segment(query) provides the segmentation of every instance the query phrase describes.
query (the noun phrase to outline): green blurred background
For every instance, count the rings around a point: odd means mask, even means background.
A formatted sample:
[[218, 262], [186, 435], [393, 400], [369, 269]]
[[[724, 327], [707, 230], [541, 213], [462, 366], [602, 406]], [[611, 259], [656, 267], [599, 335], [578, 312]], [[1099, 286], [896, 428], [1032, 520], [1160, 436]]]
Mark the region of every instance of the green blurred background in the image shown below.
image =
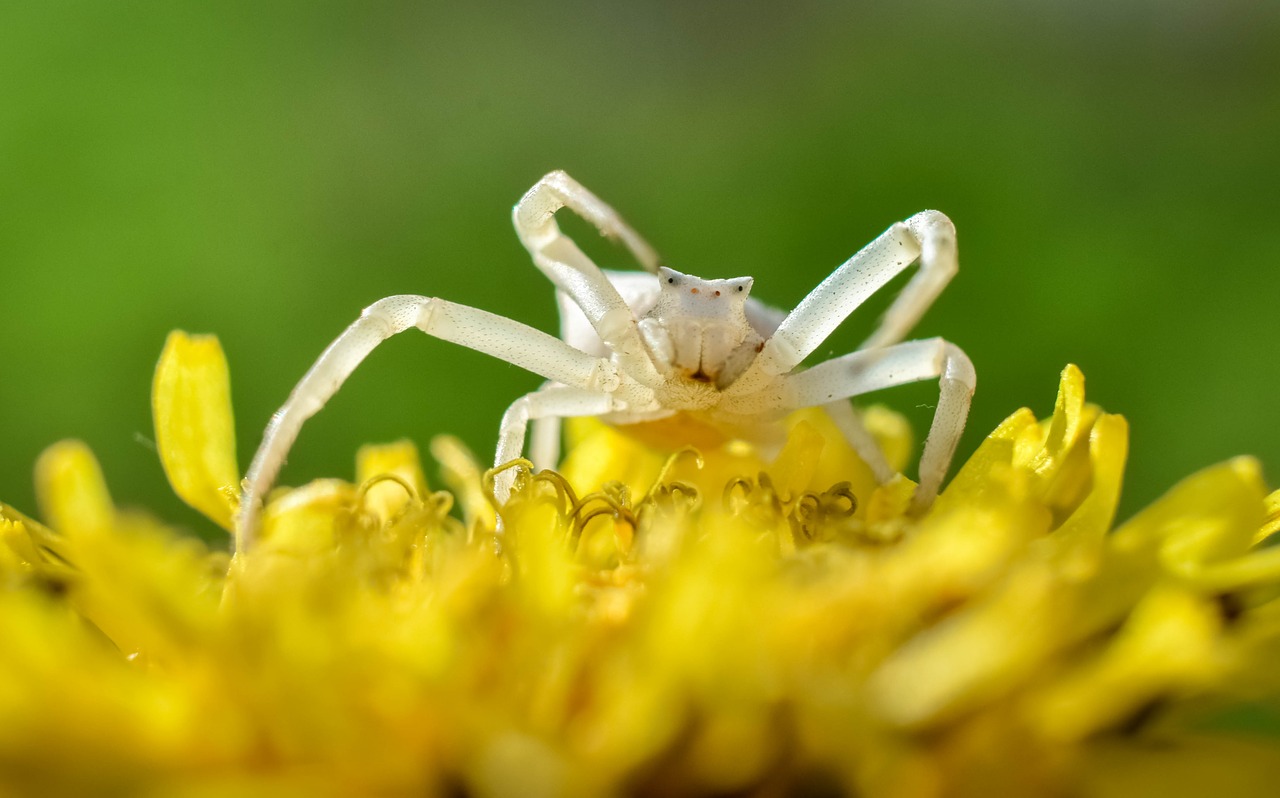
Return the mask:
[[[553, 297], [510, 231], [509, 206], [546, 170], [564, 168], [620, 209], [677, 268], [709, 276], [755, 275], [757, 296], [787, 307], [887, 225], [925, 207], [944, 209], [960, 229], [962, 272], [917, 331], [959, 342], [978, 365], [979, 389], [961, 457], [1004, 416], [1023, 404], [1047, 414], [1064, 363], [1083, 366], [1091, 399], [1129, 417], [1133, 439], [1123, 512], [1131, 512], [1195, 469], [1243, 452], [1280, 469], [1275, 308], [1279, 295], [1280, 11], [1250, 2], [811, 3], [707, 2], [624, 3], [64, 2], [49, 0], [0, 10], [0, 289], [5, 315], [0, 355], [0, 497], [34, 511], [31, 466], [42, 447], [67, 435], [86, 439], [100, 456], [118, 503], [149, 506], [176, 523], [207, 534], [210, 525], [170, 496], [154, 452], [148, 400], [152, 367], [170, 328], [218, 333], [231, 361], [242, 468], [267, 420], [322, 348], [371, 301], [392, 293], [431, 293], [555, 329]], [[302, 434], [284, 481], [348, 474], [360, 443], [455, 431], [488, 458], [504, 405], [539, 379], [488, 358], [412, 333], [385, 344]], [[937, 388], [919, 385], [880, 396], [925, 428]], [[822, 356], [855, 346], [884, 305], [882, 299], [845, 325]], [[597, 239], [588, 248], [609, 266], [628, 262]]]

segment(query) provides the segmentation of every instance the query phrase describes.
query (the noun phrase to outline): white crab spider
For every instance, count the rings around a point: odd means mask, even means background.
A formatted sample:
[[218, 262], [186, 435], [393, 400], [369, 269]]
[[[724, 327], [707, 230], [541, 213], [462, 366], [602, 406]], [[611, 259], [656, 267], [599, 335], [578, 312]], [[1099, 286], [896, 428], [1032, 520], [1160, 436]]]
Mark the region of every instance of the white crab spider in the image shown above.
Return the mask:
[[[516, 400], [502, 418], [494, 464], [502, 464], [522, 455], [529, 421], [536, 421], [531, 458], [540, 467], [552, 467], [558, 458], [560, 418], [592, 415], [621, 426], [685, 413], [744, 435], [793, 409], [823, 405], [881, 482], [895, 475], [846, 400], [882, 388], [935, 378], [940, 380], [940, 396], [921, 460], [913, 507], [925, 508], [937, 495], [964, 426], [977, 379], [970, 360], [958, 347], [940, 338], [901, 342], [958, 269], [954, 226], [942, 212], [924, 211], [892, 226], [827, 277], [789, 314], [749, 299], [752, 278], [707, 280], [659, 266], [656, 252], [613, 209], [560, 170], [543, 177], [513, 208], [514, 227], [538, 267], [555, 285], [562, 314], [562, 339], [507, 318], [437, 298], [402, 294], [376, 301], [324, 351], [270, 422], [246, 476], [237, 521], [241, 547], [251, 546], [258, 525], [261, 505], [304, 421], [322, 408], [362, 360], [382, 341], [411, 327], [491, 355], [549, 379], [545, 386]], [[889, 308], [878, 328], [858, 350], [802, 371], [797, 368], [851, 312], [888, 281], [917, 261], [921, 266]], [[646, 272], [604, 272], [560, 231], [552, 216], [567, 207], [628, 248]], [[509, 470], [498, 476], [494, 492], [501, 503], [509, 496], [514, 478]]]

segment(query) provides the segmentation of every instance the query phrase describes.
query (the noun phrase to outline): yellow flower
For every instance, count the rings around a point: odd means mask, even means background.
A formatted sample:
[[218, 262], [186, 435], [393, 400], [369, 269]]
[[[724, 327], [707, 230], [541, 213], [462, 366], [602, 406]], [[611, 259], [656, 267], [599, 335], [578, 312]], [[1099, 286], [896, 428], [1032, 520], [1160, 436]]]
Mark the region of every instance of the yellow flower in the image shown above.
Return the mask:
[[[353, 481], [321, 480], [269, 496], [259, 545], [230, 558], [141, 514], [116, 509], [93, 455], [75, 441], [53, 445], [36, 464], [43, 525], [0, 504], [0, 794], [392, 794], [557, 795], [838, 794], [880, 796], [1272, 794], [1280, 776], [1280, 742], [1273, 731], [1247, 731], [1248, 716], [1276, 712], [1280, 675], [1280, 492], [1268, 496], [1255, 461], [1242, 457], [1195, 474], [1119, 528], [1113, 525], [1128, 445], [1126, 421], [1085, 403], [1081, 373], [1068, 366], [1050, 420], [1018, 410], [987, 438], [926, 515], [907, 514], [913, 485], [903, 477], [880, 487], [820, 410], [791, 416], [785, 445], [774, 456], [685, 427], [618, 430], [588, 419], [573, 423], [561, 471], [533, 474], [522, 464], [501, 537], [483, 485], [491, 479], [458, 441], [442, 437], [431, 445], [450, 492], [432, 490], [411, 443], [362, 448]], [[227, 366], [216, 340], [173, 334], [157, 369], [153, 398], [161, 460], [177, 494], [226, 529], [237, 497]], [[873, 407], [865, 418], [897, 468], [909, 460], [910, 435], [900, 416]], [[663, 448], [671, 440], [698, 441], [699, 450]]]

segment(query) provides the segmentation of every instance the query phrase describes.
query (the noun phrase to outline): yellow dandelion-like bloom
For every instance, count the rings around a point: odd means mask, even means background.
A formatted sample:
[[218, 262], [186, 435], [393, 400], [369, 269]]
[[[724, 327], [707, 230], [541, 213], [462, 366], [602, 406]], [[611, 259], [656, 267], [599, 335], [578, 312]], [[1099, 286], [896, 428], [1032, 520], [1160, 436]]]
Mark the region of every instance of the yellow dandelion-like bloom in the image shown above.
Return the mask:
[[[1250, 716], [1275, 711], [1280, 690], [1280, 492], [1268, 496], [1256, 461], [1242, 457], [1192, 475], [1131, 520], [1113, 527], [1127, 448], [1126, 421], [1085, 402], [1081, 372], [1067, 367], [1050, 420], [1020, 409], [989, 435], [926, 515], [907, 515], [913, 484], [904, 478], [879, 486], [820, 410], [792, 415], [784, 448], [772, 459], [739, 442], [668, 452], [589, 419], [571, 425], [569, 453], [558, 473], [520, 471], [512, 501], [496, 510], [486, 498], [486, 474], [455, 439], [432, 443], [449, 491], [431, 490], [413, 445], [367, 446], [358, 453], [355, 481], [321, 480], [269, 496], [259, 545], [230, 559], [142, 514], [116, 508], [92, 454], [76, 441], [51, 446], [36, 466], [43, 524], [0, 505], [0, 794], [605, 796], [609, 795], [1110, 796], [1273, 795], [1280, 780], [1280, 740], [1248, 725]], [[230, 530], [237, 484], [227, 366], [216, 340], [173, 334], [155, 376], [154, 405], [159, 454], [176, 493], [219, 525]], [[909, 458], [910, 434], [900, 416], [875, 408], [865, 418], [897, 468]]]

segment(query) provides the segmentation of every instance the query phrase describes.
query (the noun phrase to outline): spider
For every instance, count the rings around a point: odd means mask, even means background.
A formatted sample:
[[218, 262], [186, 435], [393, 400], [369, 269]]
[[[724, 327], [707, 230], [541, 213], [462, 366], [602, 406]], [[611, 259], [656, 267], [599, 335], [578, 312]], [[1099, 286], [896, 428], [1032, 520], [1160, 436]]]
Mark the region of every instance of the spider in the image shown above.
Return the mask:
[[[971, 361], [957, 346], [941, 338], [902, 341], [958, 270], [954, 225], [940, 212], [928, 210], [894, 224], [825, 279], [788, 314], [750, 298], [753, 278], [705, 279], [659, 265], [657, 254], [614, 210], [561, 170], [541, 178], [513, 208], [514, 227], [536, 265], [555, 284], [562, 322], [560, 339], [500, 315], [433, 297], [401, 294], [376, 301], [323, 352], [269, 423], [246, 476], [237, 523], [243, 547], [252, 544], [263, 501], [305, 420], [321, 409], [364, 358], [382, 341], [411, 328], [491, 355], [546, 378], [545, 386], [515, 400], [501, 420], [495, 466], [521, 456], [530, 420], [535, 424], [530, 456], [537, 467], [554, 467], [559, 455], [559, 421], [566, 417], [597, 416], [614, 425], [635, 425], [676, 417], [691, 418], [731, 436], [759, 438], [770, 422], [795, 409], [822, 405], [881, 483], [896, 475], [847, 400], [867, 392], [928, 379], [939, 379], [940, 395], [921, 459], [912, 510], [927, 509], [939, 491], [965, 423], [977, 379]], [[802, 370], [798, 366], [868, 297], [918, 260], [919, 270], [892, 303], [876, 330], [856, 351]], [[645, 271], [602, 271], [560, 229], [553, 216], [566, 207], [627, 248]], [[506, 501], [515, 477], [509, 469], [496, 476], [495, 500]]]

